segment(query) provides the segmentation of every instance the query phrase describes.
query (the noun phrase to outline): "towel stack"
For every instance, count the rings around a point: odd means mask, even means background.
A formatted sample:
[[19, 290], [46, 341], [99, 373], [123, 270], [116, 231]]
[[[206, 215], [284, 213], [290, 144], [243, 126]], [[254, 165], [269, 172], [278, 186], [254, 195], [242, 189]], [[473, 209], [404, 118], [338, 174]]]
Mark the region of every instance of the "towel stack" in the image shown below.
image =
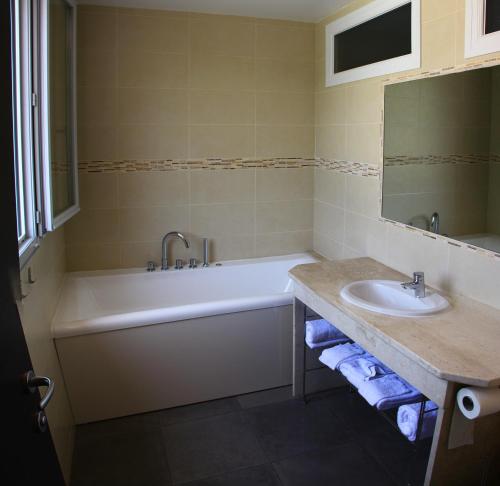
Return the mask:
[[310, 349], [314, 349], [323, 347], [332, 346], [347, 342], [348, 338], [340, 331], [328, 321], [324, 319], [318, 319], [316, 320], [311, 320], [306, 322], [306, 332], [305, 339], [306, 343]]
[[324, 364], [334, 370], [340, 371], [350, 383], [354, 385], [369, 404], [380, 410], [385, 410], [409, 403], [413, 403], [423, 397], [419, 391], [406, 382], [376, 358], [355, 343], [347, 343], [324, 350], [319, 359]]
[[[400, 430], [410, 441], [414, 442], [416, 439], [421, 403], [415, 403], [400, 406], [397, 415], [397, 423]], [[438, 407], [435, 403], [429, 400], [425, 404], [423, 419], [419, 438], [422, 439], [430, 437], [433, 435], [437, 417]]]

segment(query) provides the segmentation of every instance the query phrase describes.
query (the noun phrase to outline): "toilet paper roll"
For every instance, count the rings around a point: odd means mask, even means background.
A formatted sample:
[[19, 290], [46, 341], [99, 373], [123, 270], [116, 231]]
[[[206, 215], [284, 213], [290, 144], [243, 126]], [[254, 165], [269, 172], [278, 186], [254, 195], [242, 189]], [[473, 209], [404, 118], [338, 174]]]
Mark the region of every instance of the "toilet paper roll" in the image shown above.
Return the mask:
[[471, 420], [496, 413], [500, 411], [500, 388], [489, 388], [467, 387], [459, 390], [457, 394], [457, 402], [460, 409], [464, 416]]

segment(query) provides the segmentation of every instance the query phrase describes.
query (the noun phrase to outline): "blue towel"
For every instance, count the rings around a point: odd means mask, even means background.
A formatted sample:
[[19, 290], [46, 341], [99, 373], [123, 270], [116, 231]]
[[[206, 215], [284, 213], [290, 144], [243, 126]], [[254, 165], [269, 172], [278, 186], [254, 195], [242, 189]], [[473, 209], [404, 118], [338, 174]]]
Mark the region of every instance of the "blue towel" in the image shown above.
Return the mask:
[[[397, 423], [400, 430], [410, 441], [415, 442], [421, 403], [415, 403], [400, 406], [397, 413]], [[437, 417], [438, 407], [433, 401], [427, 401], [425, 405], [425, 411], [423, 417], [423, 421], [420, 434], [420, 439], [431, 437], [433, 435]]]
[[371, 405], [381, 410], [385, 410], [409, 403], [412, 403], [423, 397], [420, 392], [395, 374], [388, 374], [384, 376], [362, 383], [358, 389], [359, 394]]
[[337, 369], [342, 363], [351, 359], [365, 355], [369, 356], [363, 348], [355, 343], [348, 343], [346, 344], [341, 344], [324, 350], [319, 358], [321, 362], [333, 370]]
[[307, 321], [306, 326], [305, 340], [307, 345], [312, 349], [322, 347], [331, 346], [347, 342], [348, 338], [340, 331], [328, 321], [323, 319], [322, 319]]
[[337, 368], [351, 384], [358, 388], [365, 382], [394, 372], [372, 355], [367, 354], [360, 357], [355, 357], [349, 360], [342, 362]]

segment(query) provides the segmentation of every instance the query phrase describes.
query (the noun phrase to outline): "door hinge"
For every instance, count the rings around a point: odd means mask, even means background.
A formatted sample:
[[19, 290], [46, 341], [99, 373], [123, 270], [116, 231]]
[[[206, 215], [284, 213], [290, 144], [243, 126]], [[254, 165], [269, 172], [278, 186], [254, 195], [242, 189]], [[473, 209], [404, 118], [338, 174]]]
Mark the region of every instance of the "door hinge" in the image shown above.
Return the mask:
[[36, 107], [38, 104], [38, 98], [36, 93], [32, 93], [32, 107]]
[[36, 224], [40, 224], [41, 222], [41, 212], [38, 210], [36, 210], [35, 213], [35, 220]]

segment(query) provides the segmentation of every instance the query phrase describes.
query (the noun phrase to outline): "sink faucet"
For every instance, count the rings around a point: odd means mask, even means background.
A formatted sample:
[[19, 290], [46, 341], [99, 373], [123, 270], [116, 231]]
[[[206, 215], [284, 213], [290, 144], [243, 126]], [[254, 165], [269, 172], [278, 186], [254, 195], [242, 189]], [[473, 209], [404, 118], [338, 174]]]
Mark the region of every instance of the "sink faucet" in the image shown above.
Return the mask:
[[431, 232], [438, 234], [440, 233], [440, 219], [439, 214], [438, 212], [434, 212], [431, 217], [430, 228]]
[[170, 237], [174, 237], [178, 238], [183, 241], [186, 248], [190, 247], [188, 240], [184, 236], [184, 235], [179, 232], [174, 231], [168, 233], [163, 237], [162, 244], [162, 259], [161, 270], [168, 270], [169, 266], [168, 257], [168, 241]]
[[414, 272], [413, 276], [414, 280], [410, 282], [401, 283], [401, 286], [405, 289], [409, 289], [414, 290], [414, 296], [417, 298], [424, 298], [426, 294], [425, 289], [424, 272]]

